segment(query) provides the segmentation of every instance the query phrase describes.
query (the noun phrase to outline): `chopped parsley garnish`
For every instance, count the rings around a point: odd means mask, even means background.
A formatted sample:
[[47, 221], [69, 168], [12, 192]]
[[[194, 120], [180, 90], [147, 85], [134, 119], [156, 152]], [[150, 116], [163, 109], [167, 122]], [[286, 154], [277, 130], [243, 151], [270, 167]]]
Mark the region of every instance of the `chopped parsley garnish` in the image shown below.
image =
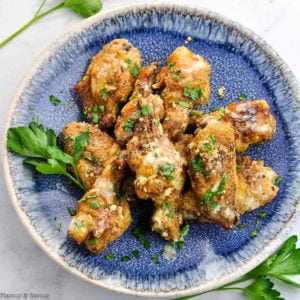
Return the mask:
[[76, 220], [74, 223], [75, 228], [76, 226], [76, 230], [80, 230], [85, 227], [84, 226], [84, 225], [82, 221], [81, 220]]
[[134, 129], [135, 124], [137, 123], [139, 118], [139, 114], [136, 112], [134, 112], [130, 117], [130, 118], [126, 120], [122, 127], [123, 130], [129, 132], [133, 131]]
[[95, 193], [91, 193], [93, 194], [90, 194], [86, 196], [85, 196], [78, 201], [81, 202], [88, 200], [86, 199], [96, 198], [97, 196], [97, 194]]
[[244, 92], [240, 94], [239, 99], [240, 100], [247, 100], [247, 94]]
[[238, 224], [237, 227], [241, 229], [248, 227], [244, 224]]
[[90, 135], [88, 131], [84, 131], [86, 132], [81, 132], [80, 135], [77, 136], [74, 143], [73, 151], [73, 155], [76, 161], [80, 158], [79, 157], [83, 154], [85, 148], [88, 144], [89, 143]]
[[277, 185], [282, 181], [282, 178], [278, 176], [275, 180], [274, 184]]
[[91, 238], [88, 240], [88, 244], [92, 246], [95, 246], [96, 244], [95, 239], [93, 238]]
[[203, 92], [201, 88], [189, 89], [186, 85], [184, 88], [183, 95], [192, 100], [195, 101], [199, 99], [204, 96]]
[[158, 158], [159, 156], [155, 151], [153, 154], [155, 158]]
[[71, 216], [75, 216], [77, 214], [76, 209], [75, 209], [68, 207], [67, 208], [70, 215]]
[[203, 112], [201, 111], [195, 110], [191, 110], [189, 113], [190, 116], [202, 116], [203, 114]]
[[153, 254], [150, 254], [151, 260], [156, 263], [160, 263], [159, 260], [158, 256]]
[[93, 112], [92, 115], [92, 121], [95, 125], [96, 124], [99, 122], [100, 118], [100, 117], [97, 113]]
[[176, 75], [172, 78], [177, 82], [179, 82], [180, 78], [178, 75]]
[[139, 250], [134, 250], [133, 249], [132, 254], [135, 258], [139, 259], [141, 255]]
[[61, 100], [60, 100], [56, 97], [52, 95], [49, 97], [51, 103], [55, 106], [56, 106], [61, 103]]
[[255, 229], [255, 230], [251, 232], [250, 237], [256, 237], [258, 233], [257, 234], [257, 229]]
[[132, 64], [132, 61], [130, 59], [126, 59], [126, 62], [129, 67], [130, 71], [130, 75], [135, 78], [138, 76], [139, 72], [139, 67], [137, 63]]
[[150, 241], [145, 238], [146, 234], [146, 232], [142, 227], [138, 225], [134, 230], [133, 232], [134, 234], [139, 240], [142, 245], [145, 249], [149, 249], [151, 246], [151, 245]]
[[163, 175], [164, 176], [169, 180], [173, 180], [174, 178], [174, 177], [173, 173], [175, 168], [175, 164], [174, 163], [170, 164], [172, 163], [165, 163], [164, 165], [160, 167], [160, 169]]
[[106, 100], [109, 96], [109, 92], [105, 89], [107, 88], [103, 88], [102, 90], [101, 88], [101, 92], [100, 90], [102, 98]]
[[119, 151], [121, 150], [117, 150], [113, 153], [118, 156], [119, 156], [121, 152]]
[[122, 256], [121, 259], [122, 262], [126, 262], [130, 260], [131, 258], [129, 256], [125, 255], [126, 256]]
[[142, 106], [141, 112], [143, 116], [148, 116], [150, 114], [151, 110], [149, 106], [147, 105], [143, 107]]
[[216, 141], [216, 139], [213, 135], [209, 137], [208, 140], [210, 143], [214, 144]]
[[182, 107], [186, 108], [190, 108], [191, 105], [189, 103], [182, 101], [178, 101], [178, 102]]
[[169, 215], [170, 216], [168, 217], [173, 218], [175, 214], [174, 210], [172, 206], [172, 201], [168, 201], [168, 202], [162, 204], [162, 209], [165, 211], [167, 208]]
[[104, 256], [106, 260], [110, 260], [115, 258], [115, 255], [112, 253], [108, 253], [104, 255]]
[[89, 206], [93, 209], [95, 210], [99, 208], [100, 206], [99, 202], [96, 200], [92, 200], [94, 201], [89, 202]]
[[206, 191], [205, 195], [204, 193], [203, 201], [204, 203], [210, 205], [212, 209], [216, 209], [218, 206], [218, 204], [212, 200], [214, 196], [221, 195], [224, 193], [224, 187], [227, 181], [227, 175], [228, 174], [224, 173], [223, 174], [220, 181], [217, 186], [215, 186], [212, 188]]
[[99, 164], [99, 160], [97, 158], [93, 157], [84, 157], [84, 159], [95, 164]]
[[207, 180], [208, 176], [208, 175], [204, 162], [200, 156], [199, 154], [196, 154], [192, 160], [191, 159], [192, 168], [195, 173], [200, 172], [202, 172], [201, 173], [205, 180]]
[[99, 108], [100, 112], [105, 112], [106, 111], [106, 107], [105, 104], [101, 104], [103, 105], [99, 105]]
[[175, 65], [175, 63], [173, 62], [168, 62], [168, 64], [167, 64], [169, 68], [173, 68]]
[[213, 146], [209, 143], [204, 143], [203, 146], [203, 150], [206, 152], [211, 152], [209, 151], [213, 150]]
[[190, 227], [188, 224], [184, 226], [180, 231], [180, 235], [179, 240], [176, 244], [178, 249], [181, 250], [184, 248], [185, 243], [184, 239], [187, 235], [189, 231]]
[[218, 94], [218, 98], [220, 99], [224, 99], [225, 95], [225, 87], [223, 86], [218, 89], [218, 93], [216, 94]]
[[133, 131], [135, 123], [134, 122], [130, 120], [126, 120], [122, 127], [123, 130], [129, 132]]
[[257, 216], [262, 219], [266, 217], [267, 215], [268, 214], [264, 211], [262, 212]]

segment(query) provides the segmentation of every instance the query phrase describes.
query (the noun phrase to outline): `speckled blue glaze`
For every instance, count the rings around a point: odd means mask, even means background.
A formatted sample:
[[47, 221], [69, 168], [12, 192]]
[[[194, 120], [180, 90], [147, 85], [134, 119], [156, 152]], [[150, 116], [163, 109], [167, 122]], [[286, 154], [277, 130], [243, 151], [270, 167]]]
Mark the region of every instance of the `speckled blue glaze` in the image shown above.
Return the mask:
[[[82, 192], [60, 176], [45, 176], [38, 174], [30, 167], [22, 164], [23, 159], [11, 153], [4, 159], [8, 159], [9, 172], [18, 205], [27, 216], [27, 220], [49, 251], [56, 253], [56, 259], [63, 261], [100, 285], [109, 288], [140, 295], [171, 295], [194, 291], [222, 281], [228, 274], [242, 275], [236, 272], [257, 256], [257, 263], [266, 257], [263, 249], [272, 242], [293, 216], [298, 202], [299, 192], [300, 156], [299, 139], [300, 129], [298, 97], [294, 79], [284, 64], [267, 46], [252, 39], [248, 31], [239, 31], [235, 24], [211, 13], [195, 10], [188, 10], [174, 7], [155, 6], [147, 8], [126, 9], [105, 18], [97, 17], [53, 47], [26, 81], [18, 95], [9, 120], [9, 127], [30, 123], [33, 116], [38, 116], [41, 123], [53, 129], [59, 134], [64, 126], [74, 120], [83, 120], [80, 102], [74, 90], [74, 85], [83, 75], [92, 57], [106, 43], [115, 38], [127, 38], [136, 47], [140, 49], [145, 65], [155, 60], [164, 64], [167, 56], [177, 47], [183, 45], [187, 35], [194, 39], [186, 46], [206, 58], [212, 67], [211, 90], [211, 98], [208, 106], [200, 109], [224, 106], [237, 99], [242, 92], [246, 93], [249, 99], [266, 99], [270, 105], [278, 123], [275, 138], [270, 142], [257, 146], [253, 146], [246, 152], [251, 158], [263, 160], [283, 178], [278, 195], [274, 201], [266, 206], [243, 216], [241, 222], [248, 227], [241, 229], [237, 228], [227, 232], [214, 224], [191, 224], [190, 232], [186, 239], [186, 245], [174, 261], [167, 261], [160, 256], [160, 264], [151, 261], [150, 254], [158, 255], [165, 243], [157, 234], [149, 233], [147, 237], [153, 246], [146, 251], [132, 233], [136, 223], [143, 219], [149, 207], [142, 207], [141, 212], [134, 212], [135, 217], [132, 225], [122, 237], [110, 245], [106, 251], [97, 256], [89, 254], [83, 246], [79, 246], [66, 235], [70, 218], [67, 207], [74, 207]], [[257, 237], [251, 238], [250, 233], [256, 228], [257, 215], [262, 211], [267, 211], [267, 217], [260, 220]], [[129, 262], [120, 262], [121, 256], [130, 254], [135, 249], [141, 252], [141, 259], [132, 258]], [[222, 86], [226, 87], [225, 98], [221, 101], [217, 96], [217, 89]], [[49, 100], [49, 95], [54, 95], [62, 101], [60, 105], [54, 107]], [[114, 253], [116, 258], [108, 261], [103, 256], [109, 252]], [[56, 230], [61, 223], [61, 231]]]

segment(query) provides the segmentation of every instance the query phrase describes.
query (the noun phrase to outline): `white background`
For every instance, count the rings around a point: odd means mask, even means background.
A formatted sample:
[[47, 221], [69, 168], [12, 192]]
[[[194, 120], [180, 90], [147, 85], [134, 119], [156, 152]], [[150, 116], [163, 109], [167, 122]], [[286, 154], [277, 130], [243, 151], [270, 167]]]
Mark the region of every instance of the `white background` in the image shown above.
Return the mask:
[[[0, 173], [0, 293], [31, 293], [50, 293], [50, 299], [70, 299], [74, 300], [89, 299], [126, 300], [134, 297], [115, 294], [104, 290], [85, 282], [64, 270], [42, 252], [37, 246], [22, 226], [9, 200], [2, 173]], [[205, 7], [230, 17], [249, 27], [266, 40], [287, 62], [297, 77], [300, 78], [300, 1], [295, 0], [188, 0], [188, 5]], [[33, 26], [16, 39], [0, 50], [0, 128], [2, 133], [5, 119], [13, 93], [25, 72], [40, 52], [46, 48], [62, 33], [66, 31], [74, 24], [80, 22], [80, 17], [68, 10], [64, 9], [50, 15]], [[31, 17], [38, 6], [41, 0], [0, 0], [0, 41], [17, 29]], [[245, 298], [237, 291], [228, 291], [205, 295], [195, 299], [226, 300], [237, 300]], [[279, 283], [275, 283], [285, 297], [292, 300], [300, 299], [300, 290], [284, 287]], [[114, 7], [118, 7], [141, 1], [123, 0], [104, 0], [104, 11]], [[292, 233], [300, 235], [300, 223], [298, 221]], [[48, 8], [54, 5], [60, 1], [48, 0]], [[167, 2], [179, 2], [184, 5], [184, 1], [172, 1]]]

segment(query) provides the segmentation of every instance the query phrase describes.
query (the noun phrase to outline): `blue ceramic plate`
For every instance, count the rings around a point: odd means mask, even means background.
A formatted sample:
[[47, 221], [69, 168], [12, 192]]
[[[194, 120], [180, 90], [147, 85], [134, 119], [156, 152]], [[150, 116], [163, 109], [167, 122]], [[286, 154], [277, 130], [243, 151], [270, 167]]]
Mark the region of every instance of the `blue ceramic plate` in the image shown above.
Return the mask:
[[[248, 227], [226, 231], [213, 224], [192, 224], [190, 232], [186, 239], [186, 245], [174, 261], [165, 260], [158, 254], [165, 242], [157, 234], [151, 233], [147, 235], [152, 245], [149, 250], [145, 250], [132, 233], [134, 226], [148, 211], [141, 211], [127, 232], [104, 252], [97, 256], [92, 255], [68, 237], [66, 233], [70, 218], [67, 207], [75, 207], [77, 201], [81, 195], [81, 191], [60, 176], [46, 176], [38, 174], [30, 167], [22, 163], [23, 158], [4, 150], [4, 170], [11, 198], [22, 221], [33, 237], [45, 252], [70, 271], [95, 284], [116, 291], [135, 295], [152, 296], [178, 296], [207, 290], [232, 280], [252, 269], [270, 254], [285, 238], [294, 218], [299, 200], [300, 172], [300, 125], [299, 95], [296, 80], [286, 65], [268, 45], [253, 33], [239, 24], [206, 10], [163, 5], [142, 6], [138, 5], [111, 11], [88, 19], [58, 40], [38, 59], [21, 84], [13, 101], [6, 128], [27, 124], [37, 115], [42, 123], [59, 133], [66, 124], [74, 120], [83, 120], [80, 102], [74, 90], [74, 85], [83, 75], [92, 57], [105, 44], [115, 38], [126, 38], [141, 50], [145, 65], [155, 60], [165, 64], [166, 57], [177, 47], [183, 44], [188, 35], [193, 38], [187, 47], [206, 58], [212, 67], [211, 87], [213, 92], [208, 106], [223, 106], [237, 99], [242, 92], [246, 93], [249, 99], [267, 99], [277, 120], [277, 129], [274, 141], [251, 147], [247, 154], [256, 159], [262, 159], [283, 178], [277, 198], [265, 207], [247, 214], [240, 221]], [[255, 229], [257, 216], [262, 211], [267, 211], [267, 217], [260, 220], [257, 237], [250, 238], [250, 233]], [[119, 261], [122, 255], [131, 255], [131, 250], [140, 250], [141, 259], [134, 258], [126, 262]], [[226, 99], [218, 100], [217, 89], [222, 86], [226, 87]], [[62, 100], [60, 105], [54, 106], [48, 101], [51, 94]], [[105, 260], [104, 255], [111, 252], [117, 257], [111, 260]], [[154, 262], [149, 254], [158, 255], [160, 263]], [[56, 230], [61, 223], [61, 231]]]

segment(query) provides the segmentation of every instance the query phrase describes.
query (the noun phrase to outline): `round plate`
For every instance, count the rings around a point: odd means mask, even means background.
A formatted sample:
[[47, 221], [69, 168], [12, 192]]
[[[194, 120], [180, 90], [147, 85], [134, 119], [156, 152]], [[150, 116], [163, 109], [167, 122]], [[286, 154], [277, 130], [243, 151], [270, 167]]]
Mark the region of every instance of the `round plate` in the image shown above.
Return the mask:
[[[121, 238], [111, 244], [106, 251], [95, 257], [66, 236], [70, 218], [67, 207], [74, 207], [82, 192], [60, 176], [43, 176], [22, 163], [23, 158], [9, 152], [4, 148], [4, 172], [12, 201], [22, 221], [32, 236], [46, 253], [68, 270], [97, 285], [122, 293], [145, 296], [179, 296], [208, 290], [235, 279], [253, 268], [268, 256], [285, 239], [298, 205], [300, 180], [299, 97], [296, 80], [286, 65], [268, 45], [248, 29], [219, 15], [205, 10], [166, 5], [137, 5], [97, 15], [84, 21], [59, 39], [39, 58], [29, 71], [16, 93], [5, 128], [28, 124], [37, 115], [41, 123], [60, 133], [64, 126], [74, 120], [84, 120], [80, 103], [73, 86], [83, 75], [92, 57], [105, 44], [115, 38], [128, 38], [142, 53], [144, 65], [156, 60], [164, 64], [167, 56], [177, 47], [184, 44], [193, 51], [206, 57], [212, 68], [210, 107], [224, 106], [237, 99], [242, 92], [246, 93], [249, 99], [267, 99], [277, 120], [277, 130], [274, 139], [270, 142], [251, 147], [247, 154], [254, 159], [262, 159], [283, 178], [278, 196], [269, 205], [242, 216], [241, 223], [247, 226], [226, 231], [213, 224], [192, 224], [184, 246], [173, 261], [165, 260], [159, 253], [166, 242], [156, 234], [149, 232], [146, 237], [152, 242], [149, 250], [144, 249], [132, 232], [137, 223], [149, 213], [149, 207], [143, 207], [135, 217], [133, 224]], [[217, 89], [222, 86], [226, 87], [225, 99], [221, 100], [217, 98]], [[63, 101], [57, 106], [53, 106], [48, 99], [51, 94]], [[268, 215], [257, 224], [257, 215], [265, 210]], [[130, 253], [134, 250], [141, 251], [141, 259], [135, 259]], [[103, 256], [107, 253], [114, 253], [115, 259], [107, 260]], [[119, 259], [125, 255], [132, 256], [131, 260], [123, 262]], [[151, 259], [151, 254], [159, 256], [159, 264]], [[256, 227], [258, 232], [258, 237], [249, 237]], [[189, 35], [193, 40], [188, 44], [183, 43]]]

